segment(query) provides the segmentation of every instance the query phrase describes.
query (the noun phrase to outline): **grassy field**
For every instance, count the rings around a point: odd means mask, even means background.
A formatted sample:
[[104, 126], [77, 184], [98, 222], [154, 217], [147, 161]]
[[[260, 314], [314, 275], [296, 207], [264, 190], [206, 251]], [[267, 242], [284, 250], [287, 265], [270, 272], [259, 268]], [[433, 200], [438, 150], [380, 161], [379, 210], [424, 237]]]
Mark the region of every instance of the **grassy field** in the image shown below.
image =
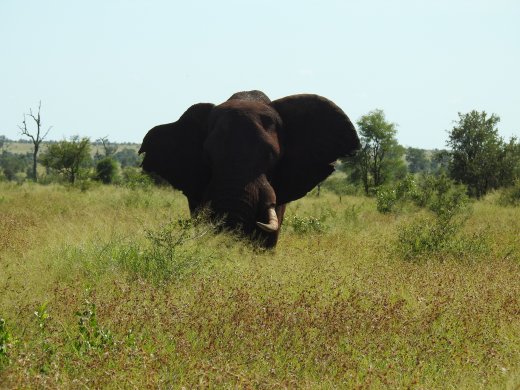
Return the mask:
[[290, 205], [278, 247], [273, 251], [262, 251], [227, 234], [214, 235], [208, 225], [188, 222], [187, 202], [181, 194], [166, 188], [141, 189], [95, 186], [83, 192], [71, 187], [0, 184], [0, 317], [6, 322], [0, 323], [0, 388], [144, 388], [217, 387], [270, 388], [520, 388], [520, 209], [496, 206], [494, 194], [474, 205], [453, 247], [405, 259], [399, 239], [404, 233], [413, 238], [413, 227], [425, 219], [425, 210], [404, 210], [396, 214], [378, 214], [374, 200], [361, 197], [338, 197], [325, 192], [319, 197], [308, 196]]

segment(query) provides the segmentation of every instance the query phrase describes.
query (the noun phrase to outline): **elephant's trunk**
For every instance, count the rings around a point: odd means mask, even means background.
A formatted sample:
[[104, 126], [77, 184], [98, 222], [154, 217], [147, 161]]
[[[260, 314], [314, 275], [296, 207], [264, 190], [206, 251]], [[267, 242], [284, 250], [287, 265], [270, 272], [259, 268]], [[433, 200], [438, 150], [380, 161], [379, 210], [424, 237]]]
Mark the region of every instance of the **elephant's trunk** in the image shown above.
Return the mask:
[[256, 223], [259, 228], [269, 233], [273, 233], [279, 230], [279, 223], [274, 206], [271, 207], [269, 207], [268, 212], [268, 223], [264, 223], [257, 221]]
[[264, 174], [258, 177], [241, 185], [241, 181], [232, 179], [226, 180], [221, 177], [213, 181], [208, 189], [206, 200], [215, 214], [225, 216], [226, 224], [231, 227], [240, 226], [243, 231], [251, 233], [257, 229], [270, 233], [277, 232], [280, 224], [275, 211], [276, 197], [274, 190]]

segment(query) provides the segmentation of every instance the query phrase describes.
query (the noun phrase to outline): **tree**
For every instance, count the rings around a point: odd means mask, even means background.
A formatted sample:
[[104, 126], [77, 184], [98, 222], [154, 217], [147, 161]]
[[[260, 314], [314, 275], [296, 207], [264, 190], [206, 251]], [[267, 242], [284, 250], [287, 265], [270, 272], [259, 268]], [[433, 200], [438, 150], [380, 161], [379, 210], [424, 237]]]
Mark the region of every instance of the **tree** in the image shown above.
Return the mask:
[[325, 180], [322, 184], [325, 189], [335, 194], [339, 197], [339, 201], [342, 202], [342, 197], [351, 194], [355, 194], [355, 187], [347, 182], [346, 178], [333, 175]]
[[129, 166], [134, 167], [138, 167], [142, 159], [134, 149], [129, 148], [125, 148], [115, 153], [113, 157], [120, 163], [122, 168], [128, 167]]
[[362, 116], [357, 122], [362, 148], [354, 158], [354, 168], [351, 174], [351, 180], [356, 181], [361, 181], [364, 187], [365, 193], [368, 194], [371, 188], [379, 186], [396, 176], [403, 174], [404, 162], [402, 158], [405, 149], [397, 143], [396, 137], [396, 124], [386, 121], [384, 112], [378, 109], [370, 112], [366, 115]]
[[449, 151], [442, 149], [444, 150], [435, 149], [432, 153], [430, 160], [430, 168], [431, 172], [435, 174], [439, 174], [448, 172], [449, 166], [451, 159], [451, 155]]
[[91, 147], [89, 138], [79, 138], [79, 136], [73, 136], [69, 141], [65, 140], [49, 145], [48, 149], [42, 155], [40, 160], [43, 165], [49, 169], [53, 169], [66, 176], [67, 180], [72, 184], [74, 184], [77, 178], [81, 168], [87, 165], [90, 159], [90, 149]]
[[426, 156], [425, 150], [411, 147], [407, 147], [405, 158], [408, 163], [408, 169], [410, 173], [424, 172], [429, 170], [429, 161]]
[[101, 143], [103, 148], [104, 154], [104, 156], [101, 156], [96, 150], [96, 158], [99, 159], [108, 157], [112, 157], [117, 151], [119, 146], [115, 145], [110, 145], [110, 143], [107, 136], [100, 138], [96, 140], [97, 144]]
[[4, 149], [0, 155], [0, 170], [3, 172], [3, 176], [8, 180], [17, 180], [17, 174], [24, 171], [28, 166], [28, 155], [17, 154], [10, 152]]
[[515, 137], [512, 137], [508, 143], [504, 143], [503, 146], [500, 161], [501, 165], [500, 176], [499, 178], [501, 186], [510, 186], [514, 185], [516, 180], [520, 179], [520, 144]]
[[[49, 127], [46, 132], [42, 136], [41, 129], [42, 124], [41, 119], [41, 100], [38, 107], [38, 111], [36, 115], [33, 114], [32, 109], [29, 110], [29, 114], [23, 114], [23, 119], [22, 126], [19, 126], [22, 134], [30, 138], [33, 145], [33, 160], [32, 177], [35, 182], [37, 182], [37, 158], [40, 146], [43, 141], [52, 127]], [[28, 116], [33, 119], [36, 128], [32, 133], [28, 128], [26, 118]]]
[[449, 166], [449, 171], [452, 178], [458, 182], [467, 184], [469, 195], [479, 198], [484, 195], [490, 190], [500, 185], [504, 146], [504, 142], [498, 135], [497, 125], [501, 119], [493, 113], [490, 117], [484, 111], [480, 112], [474, 110], [466, 114], [458, 113], [459, 119], [451, 131], [447, 143], [451, 148], [451, 160]]

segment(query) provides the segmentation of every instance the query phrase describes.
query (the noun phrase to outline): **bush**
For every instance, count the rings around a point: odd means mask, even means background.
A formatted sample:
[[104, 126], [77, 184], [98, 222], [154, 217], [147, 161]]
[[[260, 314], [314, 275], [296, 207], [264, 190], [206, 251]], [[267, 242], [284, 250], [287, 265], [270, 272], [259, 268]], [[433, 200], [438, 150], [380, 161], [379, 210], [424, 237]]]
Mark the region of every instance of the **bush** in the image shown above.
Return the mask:
[[19, 154], [14, 153], [3, 150], [0, 156], [0, 177], [2, 177], [9, 181], [19, 181], [25, 176], [24, 173], [25, 170], [30, 170], [30, 160], [31, 156]]
[[444, 250], [448, 248], [453, 238], [458, 232], [462, 225], [462, 221], [451, 218], [441, 217], [434, 218], [430, 217], [418, 218], [412, 222], [401, 227], [398, 233], [398, 241], [400, 250], [405, 259], [410, 259], [424, 254], [429, 255]]
[[73, 136], [69, 141], [65, 140], [49, 144], [46, 150], [41, 154], [40, 159], [41, 164], [49, 170], [53, 170], [65, 176], [70, 183], [74, 184], [77, 179], [83, 177], [86, 173], [90, 171], [91, 163], [92, 159], [90, 154], [91, 146], [90, 141], [87, 137], [81, 138], [78, 136]]
[[96, 179], [100, 181], [105, 184], [109, 184], [116, 181], [118, 168], [117, 163], [113, 158], [109, 157], [105, 157], [97, 162], [96, 167], [96, 173], [95, 175]]
[[10, 363], [9, 352], [10, 347], [13, 340], [8, 328], [5, 320], [0, 317], [0, 370], [5, 366]]
[[377, 210], [382, 213], [387, 213], [396, 211], [397, 206], [401, 207], [406, 201], [413, 201], [417, 196], [417, 190], [418, 190], [415, 178], [413, 175], [408, 175], [394, 186], [385, 186], [381, 187], [376, 190], [376, 198]]
[[85, 300], [85, 307], [81, 310], [75, 312], [78, 322], [78, 334], [73, 344], [76, 352], [80, 355], [82, 355], [92, 350], [102, 350], [114, 343], [113, 337], [110, 331], [101, 326], [98, 321], [96, 309], [96, 305], [88, 300]]
[[124, 148], [113, 155], [113, 156], [120, 164], [122, 168], [129, 167], [138, 167], [142, 161], [142, 157], [138, 155], [135, 149], [128, 148]]
[[514, 185], [508, 188], [502, 190], [498, 201], [500, 205], [505, 206], [513, 206], [515, 207], [520, 206], [520, 179], [517, 179], [514, 184]]
[[327, 179], [322, 183], [322, 187], [328, 191], [333, 193], [339, 197], [340, 202], [342, 201], [342, 197], [348, 195], [357, 195], [358, 189], [352, 184], [347, 182], [347, 179], [342, 177], [332, 176]]
[[311, 233], [321, 233], [325, 231], [326, 227], [324, 223], [320, 219], [311, 216], [305, 217], [294, 216], [289, 223], [292, 228], [293, 228], [294, 232], [300, 235]]
[[436, 176], [429, 174], [423, 174], [415, 182], [416, 186], [411, 197], [414, 204], [420, 207], [426, 207], [429, 203], [434, 195], [435, 191], [439, 188], [441, 177], [443, 181], [447, 177], [444, 175]]
[[377, 190], [376, 195], [376, 200], [377, 210], [381, 213], [389, 213], [393, 211], [398, 200], [397, 193], [395, 189], [386, 187], [382, 187]]
[[410, 223], [402, 225], [398, 232], [398, 249], [405, 259], [410, 259], [442, 254], [451, 255], [462, 257], [467, 254], [473, 254], [483, 252], [487, 247], [486, 238], [483, 234], [479, 233], [472, 237], [462, 235], [461, 231], [469, 215], [468, 200], [464, 187], [455, 185], [445, 175], [434, 178], [426, 177], [426, 185], [414, 192], [413, 199], [419, 199], [416, 204], [425, 206], [432, 213], [428, 216], [418, 217]]
[[145, 232], [150, 245], [145, 247], [139, 247], [131, 244], [115, 257], [120, 265], [133, 276], [142, 277], [160, 283], [173, 279], [182, 278], [195, 271], [212, 259], [212, 254], [205, 253], [206, 241], [207, 237], [215, 231], [216, 225], [209, 222], [203, 213], [196, 218], [175, 220], [167, 222], [156, 229], [150, 229]]
[[447, 214], [441, 216], [416, 218], [413, 222], [404, 225], [399, 229], [398, 236], [398, 251], [406, 260], [429, 259], [433, 257], [438, 257], [451, 256], [461, 259], [469, 255], [473, 255], [485, 252], [488, 248], [487, 235], [485, 231], [481, 231], [469, 236], [460, 233], [464, 224], [467, 219], [459, 215], [452, 214], [452, 217]]
[[153, 179], [148, 175], [142, 172], [141, 168], [128, 167], [123, 169], [122, 174], [122, 178], [120, 184], [128, 188], [133, 189], [142, 189], [149, 190], [153, 185]]
[[458, 214], [466, 210], [468, 205], [469, 199], [466, 193], [465, 187], [461, 186], [455, 185], [449, 180], [445, 184], [442, 180], [437, 182], [436, 187], [427, 204], [427, 208], [439, 217], [444, 217]]
[[394, 212], [403, 207], [404, 204], [411, 204], [421, 208], [426, 208], [438, 214], [452, 210], [460, 207], [464, 207], [468, 200], [465, 187], [457, 185], [444, 174], [438, 176], [434, 176], [430, 174], [425, 174], [416, 179], [413, 175], [409, 175], [395, 185], [390, 187], [379, 187], [376, 193], [377, 210], [382, 213]]

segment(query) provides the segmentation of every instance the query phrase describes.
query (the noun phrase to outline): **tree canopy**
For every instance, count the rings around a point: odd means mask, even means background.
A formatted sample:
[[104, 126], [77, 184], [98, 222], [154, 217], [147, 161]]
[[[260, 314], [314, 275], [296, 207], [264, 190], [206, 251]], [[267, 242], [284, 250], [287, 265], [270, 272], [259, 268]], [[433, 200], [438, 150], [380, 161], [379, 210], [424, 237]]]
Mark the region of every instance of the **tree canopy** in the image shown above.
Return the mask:
[[465, 114], [459, 113], [459, 119], [451, 131], [447, 143], [451, 148], [451, 159], [449, 165], [449, 171], [452, 178], [459, 182], [467, 185], [469, 195], [479, 198], [484, 195], [490, 190], [502, 186], [511, 185], [518, 173], [518, 166], [520, 159], [520, 148], [514, 137], [507, 144], [498, 134], [497, 125], [501, 119], [495, 114], [488, 115], [485, 111], [479, 112], [475, 110]]
[[426, 151], [423, 149], [408, 147], [406, 150], [405, 158], [408, 163], [408, 170], [412, 173], [416, 173], [420, 172], [429, 171], [430, 166], [430, 162], [426, 155]]
[[49, 145], [48, 149], [42, 155], [40, 160], [42, 164], [49, 169], [53, 169], [64, 175], [70, 183], [74, 184], [82, 166], [90, 160], [90, 152], [91, 146], [89, 138], [79, 138], [79, 136], [74, 136], [69, 141], [65, 140]]
[[354, 159], [354, 168], [350, 178], [354, 181], [362, 181], [365, 192], [368, 194], [371, 188], [380, 186], [392, 178], [401, 174], [407, 170], [402, 157], [404, 153], [404, 148], [398, 144], [396, 137], [396, 124], [387, 121], [383, 110], [378, 109], [370, 112], [360, 118], [357, 122], [362, 147]]

